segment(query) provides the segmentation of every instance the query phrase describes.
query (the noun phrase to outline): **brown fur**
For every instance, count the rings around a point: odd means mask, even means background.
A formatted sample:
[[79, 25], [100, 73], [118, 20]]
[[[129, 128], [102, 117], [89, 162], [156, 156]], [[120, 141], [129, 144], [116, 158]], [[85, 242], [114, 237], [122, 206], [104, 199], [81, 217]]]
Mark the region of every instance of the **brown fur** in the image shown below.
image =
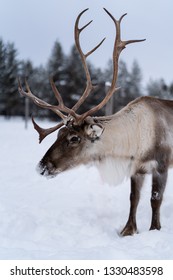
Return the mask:
[[63, 171], [71, 168], [80, 164], [86, 164], [90, 162], [94, 162], [100, 164], [104, 163], [107, 158], [111, 158], [111, 160], [117, 162], [117, 169], [123, 160], [126, 168], [123, 175], [131, 178], [130, 212], [128, 220], [124, 228], [121, 233], [123, 236], [133, 234], [137, 232], [136, 216], [136, 212], [140, 196], [140, 192], [144, 179], [146, 173], [151, 173], [153, 178], [152, 181], [152, 193], [151, 197], [152, 217], [151, 225], [150, 229], [160, 229], [160, 208], [162, 201], [167, 178], [167, 172], [169, 167], [173, 161], [173, 135], [173, 101], [157, 99], [152, 97], [141, 97], [130, 103], [118, 113], [114, 115], [106, 117], [91, 117], [85, 120], [81, 126], [76, 126], [71, 122], [64, 128], [60, 129], [58, 137], [56, 141], [48, 151], [40, 162], [40, 173], [46, 175], [55, 175]]

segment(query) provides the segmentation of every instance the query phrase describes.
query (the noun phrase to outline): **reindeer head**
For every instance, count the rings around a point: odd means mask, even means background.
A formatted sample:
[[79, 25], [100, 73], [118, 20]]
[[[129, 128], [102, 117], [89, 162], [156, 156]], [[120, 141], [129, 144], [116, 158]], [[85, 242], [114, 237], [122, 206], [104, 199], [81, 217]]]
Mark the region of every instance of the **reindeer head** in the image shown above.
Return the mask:
[[79, 21], [83, 13], [84, 13], [89, 9], [86, 9], [79, 14], [76, 20], [75, 25], [74, 32], [76, 47], [80, 55], [87, 79], [86, 87], [83, 94], [75, 105], [71, 109], [65, 106], [61, 96], [52, 79], [50, 81], [52, 89], [58, 102], [57, 106], [51, 105], [35, 96], [31, 91], [26, 81], [25, 82], [27, 91], [24, 91], [19, 80], [19, 92], [23, 95], [30, 98], [37, 106], [49, 109], [56, 113], [63, 121], [51, 128], [47, 129], [40, 128], [32, 118], [34, 128], [38, 131], [40, 142], [48, 135], [63, 126], [59, 131], [57, 139], [44, 156], [39, 165], [40, 174], [45, 175], [55, 175], [65, 170], [69, 169], [82, 163], [84, 164], [94, 160], [98, 160], [105, 155], [102, 144], [104, 140], [104, 131], [105, 127], [103, 122], [98, 118], [91, 117], [95, 112], [99, 110], [108, 102], [111, 97], [118, 89], [116, 85], [118, 73], [118, 61], [121, 51], [129, 44], [143, 41], [145, 40], [134, 40], [122, 41], [121, 38], [120, 25], [123, 18], [126, 14], [122, 15], [118, 21], [104, 8], [105, 11], [114, 22], [116, 30], [116, 34], [113, 52], [113, 77], [110, 88], [108, 90], [104, 99], [97, 105], [81, 115], [77, 114], [78, 109], [92, 91], [94, 91], [95, 87], [92, 82], [88, 67], [86, 60], [88, 56], [92, 54], [103, 42], [105, 38], [94, 48], [85, 54], [82, 51], [79, 38], [81, 32], [93, 21], [91, 21], [79, 29]]
[[39, 170], [42, 175], [55, 175], [61, 172], [76, 166], [82, 163], [85, 164], [89, 163], [91, 161], [95, 161], [100, 155], [99, 150], [96, 143], [100, 138], [102, 134], [103, 130], [102, 126], [99, 124], [94, 124], [94, 122], [90, 120], [85, 120], [82, 126], [76, 126], [71, 123], [64, 127], [59, 130], [57, 139], [47, 152], [42, 159], [39, 164]]

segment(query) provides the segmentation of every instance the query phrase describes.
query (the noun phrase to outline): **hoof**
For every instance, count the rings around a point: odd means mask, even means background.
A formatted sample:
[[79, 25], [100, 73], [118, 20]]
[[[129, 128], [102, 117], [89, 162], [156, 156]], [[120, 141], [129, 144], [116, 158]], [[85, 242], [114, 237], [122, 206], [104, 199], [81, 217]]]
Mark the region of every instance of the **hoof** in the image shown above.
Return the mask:
[[120, 235], [124, 237], [124, 236], [128, 236], [133, 235], [137, 233], [138, 233], [136, 228], [135, 228], [131, 226], [129, 226], [125, 227], [121, 232]]
[[160, 230], [161, 228], [161, 226], [159, 225], [151, 225], [150, 229], [148, 230]]

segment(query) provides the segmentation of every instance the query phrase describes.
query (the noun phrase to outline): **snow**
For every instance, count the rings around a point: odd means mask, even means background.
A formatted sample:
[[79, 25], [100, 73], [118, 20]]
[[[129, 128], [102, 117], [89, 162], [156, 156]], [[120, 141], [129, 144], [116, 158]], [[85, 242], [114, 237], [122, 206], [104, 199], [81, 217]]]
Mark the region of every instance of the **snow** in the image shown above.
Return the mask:
[[[47, 179], [36, 172], [36, 165], [57, 136], [55, 134], [47, 137], [42, 144], [38, 146], [38, 136], [29, 122], [29, 128], [25, 131], [23, 121], [19, 119], [6, 120], [0, 117], [0, 156], [0, 259], [53, 259], [83, 259], [87, 260], [96, 259], [173, 259], [173, 192], [171, 186], [173, 179], [173, 171], [169, 172], [168, 181], [161, 210], [161, 217], [162, 229], [158, 231], [148, 231], [151, 218], [150, 195], [151, 189], [149, 176], [142, 191], [141, 200], [138, 208], [137, 217], [139, 233], [133, 236], [121, 237], [119, 233], [125, 224], [127, 219], [129, 208], [129, 180], [116, 187], [110, 186], [103, 183], [96, 168], [81, 166], [75, 169], [63, 173], [52, 179]], [[49, 127], [51, 123], [43, 123], [42, 126]]]

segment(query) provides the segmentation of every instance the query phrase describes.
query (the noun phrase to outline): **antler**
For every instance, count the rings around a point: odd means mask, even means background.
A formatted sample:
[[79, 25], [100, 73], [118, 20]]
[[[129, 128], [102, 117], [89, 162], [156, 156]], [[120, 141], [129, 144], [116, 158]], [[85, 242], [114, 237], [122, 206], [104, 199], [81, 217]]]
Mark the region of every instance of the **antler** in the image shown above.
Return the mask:
[[[73, 109], [70, 109], [65, 106], [61, 96], [52, 79], [50, 79], [51, 86], [57, 100], [58, 100], [59, 104], [60, 105], [55, 106], [48, 103], [35, 96], [31, 91], [29, 86], [26, 80], [25, 79], [25, 84], [27, 91], [24, 91], [19, 78], [18, 79], [18, 89], [20, 93], [21, 94], [26, 97], [30, 98], [37, 106], [51, 110], [59, 116], [63, 121], [61, 122], [57, 125], [51, 128], [47, 129], [42, 128], [35, 122], [33, 117], [32, 116], [32, 121], [35, 129], [36, 129], [39, 134], [39, 143], [41, 143], [44, 138], [51, 133], [55, 131], [65, 124], [65, 126], [71, 116], [75, 119], [79, 118], [78, 117], [78, 116], [74, 111]], [[63, 112], [64, 112], [68, 114], [68, 116], [62, 113]]]
[[58, 100], [59, 103], [60, 104], [55, 106], [48, 103], [35, 96], [31, 91], [29, 86], [26, 80], [25, 79], [25, 84], [27, 91], [24, 91], [21, 84], [19, 77], [18, 80], [18, 89], [20, 93], [21, 94], [26, 97], [29, 97], [36, 105], [40, 107], [49, 109], [53, 111], [55, 113], [66, 123], [67, 116], [62, 113], [63, 112], [69, 114], [75, 118], [79, 117], [78, 116], [74, 111], [74, 110], [69, 108], [65, 106], [61, 96], [56, 87], [52, 79], [50, 79], [51, 86], [57, 100]]
[[[20, 93], [26, 97], [30, 98], [35, 104], [43, 108], [46, 108], [51, 110], [57, 114], [63, 121], [59, 124], [51, 128], [47, 129], [41, 128], [34, 120], [34, 118], [32, 118], [32, 122], [33, 122], [35, 128], [39, 134], [39, 140], [40, 144], [41, 142], [46, 136], [55, 131], [63, 125], [68, 123], [68, 121], [72, 119], [75, 124], [78, 124], [80, 121], [80, 117], [81, 116], [74, 112], [78, 111], [77, 110], [85, 100], [87, 98], [91, 91], [95, 89], [95, 87], [92, 83], [91, 78], [87, 64], [86, 59], [89, 55], [90, 55], [98, 48], [99, 48], [105, 39], [105, 38], [94, 48], [85, 54], [83, 52], [81, 48], [80, 41], [79, 42], [80, 33], [93, 21], [91, 21], [81, 28], [79, 28], [79, 21], [81, 17], [88, 9], [84, 9], [78, 16], [75, 23], [74, 34], [76, 46], [77, 49], [81, 58], [85, 73], [87, 81], [87, 84], [85, 90], [83, 94], [78, 101], [73, 107], [72, 109], [69, 108], [65, 106], [62, 98], [53, 80], [54, 79], [50, 79], [50, 82], [52, 89], [59, 104], [56, 106], [54, 106], [42, 100], [37, 97], [32, 93], [26, 80], [25, 79], [25, 84], [27, 91], [24, 91], [21, 84], [19, 78], [18, 81], [18, 89]], [[63, 113], [67, 113], [68, 115], [63, 114]]]
[[78, 16], [75, 23], [74, 34], [76, 47], [78, 51], [81, 58], [87, 81], [86, 86], [84, 92], [72, 109], [65, 106], [62, 98], [52, 79], [50, 79], [51, 86], [56, 98], [59, 104], [55, 106], [48, 103], [35, 96], [31, 91], [27, 82], [25, 81], [27, 91], [24, 91], [21, 84], [18, 78], [18, 88], [20, 93], [25, 96], [30, 98], [35, 104], [43, 108], [49, 109], [56, 113], [62, 120], [59, 124], [51, 128], [47, 129], [42, 128], [37, 125], [33, 118], [32, 119], [35, 128], [38, 132], [40, 136], [39, 138], [40, 142], [48, 135], [64, 125], [67, 125], [69, 121], [76, 125], [81, 125], [85, 118], [93, 114], [100, 109], [108, 102], [111, 97], [119, 88], [116, 87], [116, 85], [118, 74], [118, 62], [121, 51], [129, 44], [143, 41], [146, 39], [139, 40], [135, 40], [121, 41], [121, 31], [120, 26], [122, 20], [126, 14], [122, 15], [119, 20], [115, 19], [110, 12], [109, 12], [104, 8], [105, 12], [110, 16], [113, 21], [115, 25], [116, 30], [116, 34], [113, 52], [113, 78], [109, 89], [104, 99], [97, 105], [93, 108], [79, 116], [76, 112], [77, 110], [86, 99], [91, 92], [96, 88], [92, 83], [91, 78], [86, 60], [88, 56], [92, 54], [95, 50], [99, 48], [104, 41], [105, 37], [96, 47], [84, 54], [81, 47], [80, 42], [80, 34], [92, 21], [88, 22], [87, 24], [80, 28], [79, 27], [79, 22], [81, 17], [88, 9], [83, 10]]
[[64, 125], [64, 122], [61, 122], [55, 126], [47, 129], [41, 128], [35, 121], [33, 117], [32, 116], [32, 121], [35, 129], [36, 129], [39, 134], [39, 143], [41, 143], [44, 138], [53, 132], [57, 130]]
[[19, 77], [18, 80], [18, 89], [21, 95], [22, 95], [31, 99], [36, 105], [40, 107], [49, 109], [51, 110], [58, 115], [61, 119], [65, 121], [66, 117], [58, 108], [58, 106], [54, 106], [44, 101], [37, 97], [32, 93], [26, 80], [25, 79], [25, 84], [27, 91], [24, 91], [23, 87], [22, 86]]
[[79, 28], [79, 21], [81, 17], [88, 9], [86, 9], [82, 11], [78, 16], [75, 23], [74, 34], [76, 47], [80, 55], [83, 66], [85, 73], [87, 81], [86, 87], [84, 92], [83, 94], [78, 101], [73, 107], [72, 109], [75, 111], [78, 109], [88, 96], [89, 95], [91, 91], [95, 89], [95, 87], [92, 83], [91, 78], [86, 60], [87, 57], [92, 54], [95, 50], [99, 48], [106, 38], [105, 38], [95, 47], [91, 50], [85, 54], [83, 52], [81, 48], [80, 42], [79, 37], [80, 39], [80, 33], [87, 27], [92, 23], [92, 20], [85, 25], [81, 28]]
[[126, 14], [122, 15], [119, 20], [116, 20], [108, 10], [104, 8], [105, 12], [110, 16], [113, 21], [115, 25], [116, 30], [116, 34], [113, 52], [113, 77], [110, 88], [109, 89], [105, 97], [98, 105], [86, 112], [80, 116], [80, 122], [82, 122], [86, 117], [91, 115], [102, 108], [109, 100], [112, 96], [119, 88], [116, 87], [116, 85], [118, 74], [118, 62], [120, 54], [122, 51], [126, 46], [127, 45], [133, 43], [145, 41], [147, 39], [135, 40], [121, 41], [121, 31], [120, 27], [122, 19], [128, 14]]

